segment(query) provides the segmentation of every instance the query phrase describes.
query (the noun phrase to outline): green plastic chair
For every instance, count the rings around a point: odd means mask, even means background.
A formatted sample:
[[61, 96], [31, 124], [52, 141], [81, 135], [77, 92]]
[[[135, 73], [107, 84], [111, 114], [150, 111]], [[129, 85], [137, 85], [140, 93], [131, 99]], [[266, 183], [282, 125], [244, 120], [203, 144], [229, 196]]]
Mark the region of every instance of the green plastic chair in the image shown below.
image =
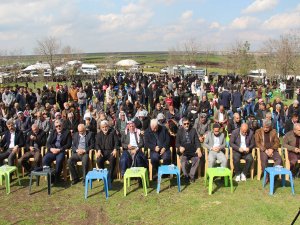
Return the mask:
[[3, 183], [3, 177], [5, 178], [6, 192], [8, 195], [10, 192], [10, 174], [14, 172], [16, 172], [16, 173], [18, 180], [19, 185], [21, 185], [19, 177], [18, 168], [15, 166], [9, 166], [5, 165], [0, 167], [0, 185], [4, 184]]
[[232, 173], [231, 173], [230, 169], [226, 168], [218, 167], [216, 168], [208, 168], [206, 173], [205, 176], [205, 186], [207, 185], [207, 181], [209, 178], [209, 195], [213, 194], [212, 193], [212, 191], [213, 181], [214, 177], [224, 177], [225, 183], [226, 188], [228, 185], [228, 177], [230, 180], [231, 193], [233, 193], [233, 192]]
[[142, 167], [133, 167], [127, 169], [124, 175], [124, 196], [128, 195], [127, 194], [127, 187], [130, 187], [130, 178], [134, 178], [134, 177], [143, 179], [142, 180], [143, 188], [145, 196], [147, 196], [147, 188], [149, 185], [149, 181], [148, 172], [146, 168]]

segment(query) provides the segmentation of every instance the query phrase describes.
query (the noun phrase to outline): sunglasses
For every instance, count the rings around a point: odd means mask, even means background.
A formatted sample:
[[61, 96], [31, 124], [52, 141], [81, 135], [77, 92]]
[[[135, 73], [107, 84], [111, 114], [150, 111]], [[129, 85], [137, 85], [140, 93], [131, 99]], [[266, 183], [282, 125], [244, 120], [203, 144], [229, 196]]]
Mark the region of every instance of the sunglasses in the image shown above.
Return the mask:
[[55, 126], [56, 128], [61, 127], [61, 125], [57, 125]]
[[189, 125], [191, 123], [183, 123], [183, 125]]

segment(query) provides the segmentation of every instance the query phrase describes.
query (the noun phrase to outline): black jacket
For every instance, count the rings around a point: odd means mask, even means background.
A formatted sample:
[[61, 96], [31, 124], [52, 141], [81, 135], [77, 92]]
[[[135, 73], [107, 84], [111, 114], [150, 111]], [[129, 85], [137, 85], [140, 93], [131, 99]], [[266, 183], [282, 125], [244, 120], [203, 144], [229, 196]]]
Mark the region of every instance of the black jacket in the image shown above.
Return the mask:
[[167, 128], [166, 128], [163, 126], [158, 125], [158, 130], [155, 135], [150, 126], [145, 132], [144, 137], [145, 147], [150, 149], [150, 151], [155, 151], [155, 147], [158, 146], [161, 148], [165, 148], [167, 152], [168, 151], [170, 146], [170, 139], [169, 134]]
[[[193, 128], [188, 129], [189, 137], [191, 143], [187, 143], [187, 139], [185, 134], [185, 130], [182, 126], [178, 131], [176, 137], [176, 147], [179, 151], [179, 147], [181, 146], [185, 148], [185, 150], [183, 153], [183, 155], [192, 157], [195, 156], [195, 155], [197, 148], [200, 148], [200, 143], [199, 138], [195, 129]], [[181, 153], [179, 152], [178, 152], [179, 154]]]
[[106, 135], [101, 131], [96, 135], [95, 149], [97, 150], [106, 151], [113, 151], [114, 149], [118, 149], [119, 141], [118, 137], [114, 129], [110, 129]]
[[[85, 150], [87, 154], [90, 150], [94, 149], [95, 145], [95, 137], [93, 132], [87, 132], [85, 138]], [[78, 148], [79, 142], [80, 137], [78, 132], [77, 132], [73, 135], [72, 146], [72, 152], [75, 153]]]
[[[63, 152], [66, 150], [71, 148], [72, 142], [72, 138], [69, 130], [64, 129], [61, 134], [61, 140], [60, 142], [61, 146], [60, 151]], [[57, 132], [56, 130], [52, 130], [50, 134], [48, 139], [47, 144], [48, 151], [50, 151], [50, 148], [56, 148], [55, 144], [57, 137]]]
[[[0, 146], [4, 149], [5, 152], [9, 147], [11, 135], [9, 130], [8, 130], [6, 131], [5, 131], [3, 136], [1, 142]], [[24, 137], [23, 133], [17, 130], [15, 132], [15, 145], [19, 145], [17, 146], [22, 147], [24, 146]]]
[[[40, 129], [37, 135], [35, 134], [31, 131], [27, 134], [25, 146], [25, 151], [29, 151], [29, 147], [34, 147], [34, 145], [35, 143], [38, 147], [38, 149], [41, 149], [41, 147], [46, 145], [46, 133], [42, 130]], [[36, 137], [36, 140], [34, 141], [30, 139], [31, 134], [32, 135]]]

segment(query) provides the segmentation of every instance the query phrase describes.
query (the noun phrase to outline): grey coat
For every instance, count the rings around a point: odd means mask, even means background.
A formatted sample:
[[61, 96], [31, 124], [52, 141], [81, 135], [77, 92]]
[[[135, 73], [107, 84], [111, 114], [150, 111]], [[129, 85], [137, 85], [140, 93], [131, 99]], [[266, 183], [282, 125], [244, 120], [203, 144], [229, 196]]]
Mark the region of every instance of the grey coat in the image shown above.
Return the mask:
[[[214, 133], [212, 132], [208, 132], [208, 133], [205, 138], [203, 146], [209, 150], [212, 149], [212, 148], [214, 144]], [[221, 133], [219, 137], [220, 139], [221, 146], [221, 150], [224, 150], [225, 148], [225, 137], [223, 133]]]

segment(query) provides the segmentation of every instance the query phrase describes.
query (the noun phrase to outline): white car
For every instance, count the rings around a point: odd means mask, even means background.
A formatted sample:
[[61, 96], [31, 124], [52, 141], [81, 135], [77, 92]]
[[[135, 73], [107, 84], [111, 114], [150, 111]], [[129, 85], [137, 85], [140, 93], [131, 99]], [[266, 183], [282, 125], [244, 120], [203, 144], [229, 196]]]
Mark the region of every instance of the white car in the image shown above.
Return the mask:
[[167, 68], [162, 68], [160, 72], [163, 73], [169, 73], [169, 69]]

